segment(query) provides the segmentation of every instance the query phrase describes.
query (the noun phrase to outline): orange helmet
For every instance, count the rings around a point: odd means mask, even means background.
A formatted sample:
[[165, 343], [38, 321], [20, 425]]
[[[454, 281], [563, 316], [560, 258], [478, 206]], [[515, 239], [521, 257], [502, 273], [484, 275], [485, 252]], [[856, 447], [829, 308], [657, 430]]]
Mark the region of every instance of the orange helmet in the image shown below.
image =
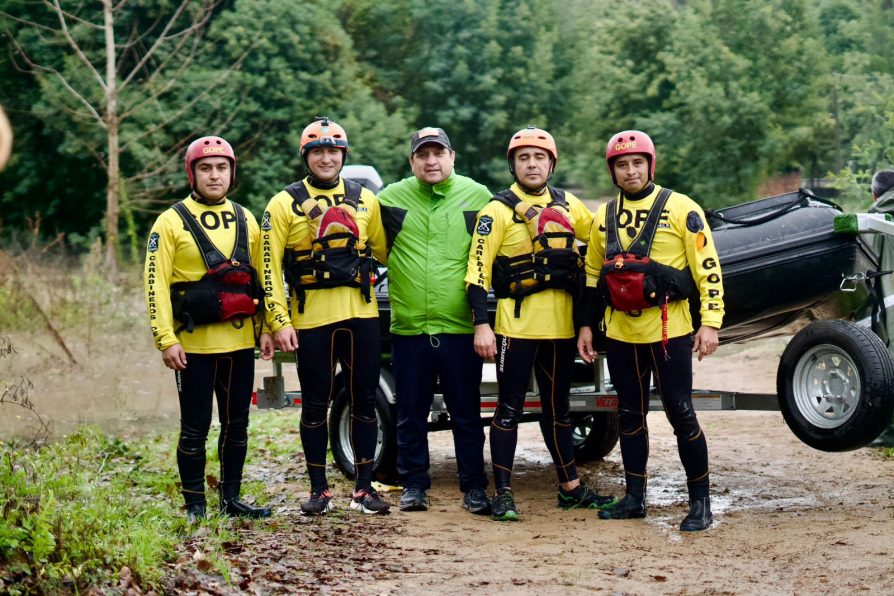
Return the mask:
[[613, 183], [617, 185], [612, 163], [614, 159], [622, 155], [635, 154], [643, 154], [647, 156], [649, 161], [649, 181], [654, 179], [656, 155], [654, 144], [650, 137], [645, 133], [637, 130], [627, 130], [615, 134], [609, 139], [606, 149], [606, 161]]
[[349, 149], [348, 138], [343, 128], [338, 124], [326, 117], [320, 117], [310, 124], [303, 130], [300, 141], [300, 150], [302, 157], [306, 159], [306, 155], [309, 150], [318, 147], [335, 147], [343, 149], [347, 155]]
[[510, 140], [507, 152], [507, 157], [511, 163], [513, 151], [518, 148], [528, 146], [540, 148], [546, 150], [557, 164], [558, 158], [558, 153], [555, 141], [551, 134], [543, 130], [530, 125], [515, 133]]

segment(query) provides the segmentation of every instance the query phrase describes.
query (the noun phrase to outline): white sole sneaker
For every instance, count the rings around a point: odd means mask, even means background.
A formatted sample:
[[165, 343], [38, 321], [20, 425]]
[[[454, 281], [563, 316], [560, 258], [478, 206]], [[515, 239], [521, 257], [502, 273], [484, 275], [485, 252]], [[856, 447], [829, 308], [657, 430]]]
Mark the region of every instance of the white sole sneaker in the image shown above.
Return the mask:
[[388, 514], [391, 508], [380, 511], [369, 509], [360, 501], [356, 501], [352, 499], [350, 505], [350, 509], [361, 512], [365, 514]]

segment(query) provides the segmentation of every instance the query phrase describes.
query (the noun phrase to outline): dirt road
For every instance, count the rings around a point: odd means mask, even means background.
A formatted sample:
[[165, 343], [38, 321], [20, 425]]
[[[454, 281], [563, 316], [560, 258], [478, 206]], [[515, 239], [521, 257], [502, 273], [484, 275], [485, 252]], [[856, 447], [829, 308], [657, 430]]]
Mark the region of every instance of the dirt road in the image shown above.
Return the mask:
[[[703, 413], [701, 417], [711, 449], [715, 523], [709, 531], [694, 535], [681, 534], [676, 527], [685, 513], [685, 485], [671, 429], [659, 412], [651, 415], [649, 514], [645, 520], [601, 521], [590, 511], [562, 511], [555, 508], [554, 475], [536, 425], [523, 425], [514, 484], [522, 521], [500, 523], [470, 515], [460, 508], [449, 433], [434, 433], [432, 509], [424, 513], [393, 513], [387, 517], [361, 516], [343, 510], [324, 519], [299, 516], [297, 487], [278, 474], [266, 493], [276, 508], [276, 517], [265, 524], [243, 526], [231, 554], [236, 588], [197, 572], [191, 545], [187, 543], [171, 592], [258, 593], [510, 593], [713, 594], [894, 594], [894, 461], [881, 458], [878, 450], [866, 449], [840, 454], [819, 453], [803, 445], [789, 432], [778, 413]], [[620, 455], [615, 451], [603, 462], [581, 466], [584, 476], [608, 493], [622, 494]], [[344, 508], [350, 486], [342, 481], [334, 488]]]
[[[173, 593], [494, 593], [627, 593], [894, 594], [894, 459], [883, 459], [875, 448], [832, 455], [807, 448], [788, 430], [778, 412], [700, 412], [711, 455], [714, 527], [700, 535], [683, 535], [676, 529], [685, 512], [685, 484], [671, 429], [660, 412], [650, 414], [651, 450], [648, 518], [614, 523], [598, 520], [594, 512], [563, 512], [554, 507], [555, 476], [536, 424], [522, 425], [514, 486], [523, 521], [501, 524], [469, 515], [460, 508], [450, 433], [432, 433], [433, 476], [432, 509], [426, 513], [394, 513], [388, 517], [358, 516], [345, 511], [319, 520], [298, 515], [298, 503], [307, 487], [302, 462], [296, 458], [283, 469], [249, 469], [250, 476], [268, 481], [265, 500], [276, 508], [275, 518], [257, 525], [234, 523], [236, 537], [228, 550], [232, 584], [202, 572], [201, 558], [195, 556], [196, 541], [186, 541], [169, 590]], [[100, 352], [79, 367], [64, 367], [22, 341], [17, 367], [35, 381], [34, 400], [58, 431], [88, 419], [113, 431], [123, 428], [153, 428], [173, 427], [177, 421], [173, 382], [157, 361], [157, 354], [139, 344], [115, 358]], [[773, 392], [776, 363], [785, 341], [775, 340], [725, 347], [696, 368], [696, 385], [702, 388]], [[581, 466], [582, 473], [603, 492], [622, 494], [620, 455], [616, 449], [605, 461]], [[340, 480], [335, 491], [344, 507], [350, 485]], [[257, 412], [253, 416], [296, 416], [293, 411]], [[104, 387], [104, 400], [97, 400], [96, 389]]]
[[[232, 555], [241, 591], [264, 593], [317, 592], [326, 593], [571, 594], [597, 592], [616, 594], [813, 594], [894, 593], [894, 463], [872, 448], [837, 454], [821, 453], [803, 445], [789, 431], [778, 412], [702, 412], [699, 416], [709, 441], [715, 523], [709, 531], [694, 535], [681, 534], [677, 528], [686, 511], [685, 483], [671, 428], [660, 411], [650, 414], [651, 451], [648, 517], [644, 520], [602, 521], [591, 511], [564, 512], [555, 508], [555, 476], [536, 424], [522, 424], [514, 485], [522, 521], [497, 523], [461, 510], [450, 434], [432, 433], [433, 476], [432, 509], [425, 513], [395, 513], [382, 518], [341, 513], [322, 520], [298, 516], [296, 486], [285, 481], [272, 483], [267, 492], [278, 513], [268, 526], [242, 529], [243, 547]], [[785, 342], [773, 341], [755, 345], [725, 347], [714, 361], [697, 367], [697, 383], [705, 388], [773, 390], [776, 358]], [[616, 449], [605, 461], [582, 466], [582, 473], [602, 491], [618, 495], [623, 493], [620, 454]], [[222, 593], [232, 590], [194, 574], [187, 552], [174, 591], [184, 593], [201, 589]], [[348, 482], [335, 486], [342, 505], [347, 505]]]

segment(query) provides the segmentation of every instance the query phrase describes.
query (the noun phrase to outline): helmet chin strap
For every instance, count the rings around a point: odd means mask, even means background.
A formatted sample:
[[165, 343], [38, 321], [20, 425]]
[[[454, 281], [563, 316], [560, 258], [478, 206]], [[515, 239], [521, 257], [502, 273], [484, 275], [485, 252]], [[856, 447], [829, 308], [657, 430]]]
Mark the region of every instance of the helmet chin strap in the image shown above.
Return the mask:
[[509, 167], [515, 181], [527, 194], [536, 195], [541, 195], [545, 190], [554, 173], [555, 161], [551, 159], [550, 162], [550, 171], [543, 185], [538, 188], [534, 189], [524, 184], [519, 178], [515, 170], [515, 169], [511, 158]]
[[197, 202], [201, 204], [210, 205], [215, 205], [222, 204], [226, 199], [228, 195], [231, 185], [228, 185], [227, 190], [223, 197], [216, 201], [212, 201], [200, 193], [196, 187], [192, 188], [191, 195], [193, 199]]
[[337, 187], [340, 181], [340, 174], [343, 168], [347, 155], [343, 150], [343, 160], [341, 166], [332, 180], [324, 180], [317, 177], [310, 168], [307, 163], [306, 157], [302, 157], [306, 168], [306, 174], [311, 185], [315, 188], [323, 190], [330, 190]]

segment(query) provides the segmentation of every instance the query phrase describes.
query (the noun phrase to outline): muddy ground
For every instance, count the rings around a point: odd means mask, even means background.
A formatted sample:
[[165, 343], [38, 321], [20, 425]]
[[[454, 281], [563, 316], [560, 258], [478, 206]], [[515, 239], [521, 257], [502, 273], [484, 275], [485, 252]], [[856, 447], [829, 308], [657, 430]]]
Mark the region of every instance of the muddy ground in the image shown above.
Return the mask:
[[[496, 523], [461, 510], [450, 435], [442, 431], [432, 435], [433, 482], [431, 511], [423, 513], [394, 513], [385, 517], [355, 515], [344, 510], [351, 485], [341, 479], [334, 488], [343, 510], [324, 519], [300, 517], [297, 506], [306, 489], [300, 460], [280, 469], [266, 469], [261, 462], [247, 474], [269, 480], [265, 500], [276, 508], [275, 518], [256, 524], [234, 522], [237, 538], [227, 552], [233, 568], [230, 584], [207, 572], [195, 539], [185, 541], [168, 589], [173, 593], [539, 593], [686, 594], [709, 593], [813, 594], [894, 593], [894, 461], [869, 448], [834, 455], [816, 451], [800, 443], [785, 425], [779, 412], [700, 412], [709, 444], [715, 525], [705, 533], [685, 535], [676, 529], [685, 512], [685, 481], [670, 428], [660, 411], [650, 414], [651, 441], [649, 515], [645, 520], [600, 521], [592, 511], [562, 511], [555, 508], [555, 475], [535, 424], [522, 425], [514, 486], [522, 520], [516, 523]], [[17, 367], [29, 372], [35, 384], [33, 394], [58, 431], [86, 418], [117, 431], [176, 424], [176, 398], [170, 376], [150, 349], [118, 355], [113, 365], [101, 366], [99, 346], [92, 362], [84, 363], [76, 374], [72, 367], [38, 368], [39, 355], [20, 349]], [[776, 364], [785, 342], [772, 340], [722, 348], [714, 357], [696, 366], [696, 385], [702, 388], [763, 392], [773, 391]], [[581, 465], [582, 475], [604, 492], [623, 494], [620, 455], [617, 448], [605, 461]], [[91, 404], [98, 388], [112, 382], [119, 388], [109, 408]], [[296, 416], [295, 410], [257, 412], [256, 416]], [[122, 420], [121, 408], [132, 413]], [[387, 497], [396, 504], [397, 491]]]

